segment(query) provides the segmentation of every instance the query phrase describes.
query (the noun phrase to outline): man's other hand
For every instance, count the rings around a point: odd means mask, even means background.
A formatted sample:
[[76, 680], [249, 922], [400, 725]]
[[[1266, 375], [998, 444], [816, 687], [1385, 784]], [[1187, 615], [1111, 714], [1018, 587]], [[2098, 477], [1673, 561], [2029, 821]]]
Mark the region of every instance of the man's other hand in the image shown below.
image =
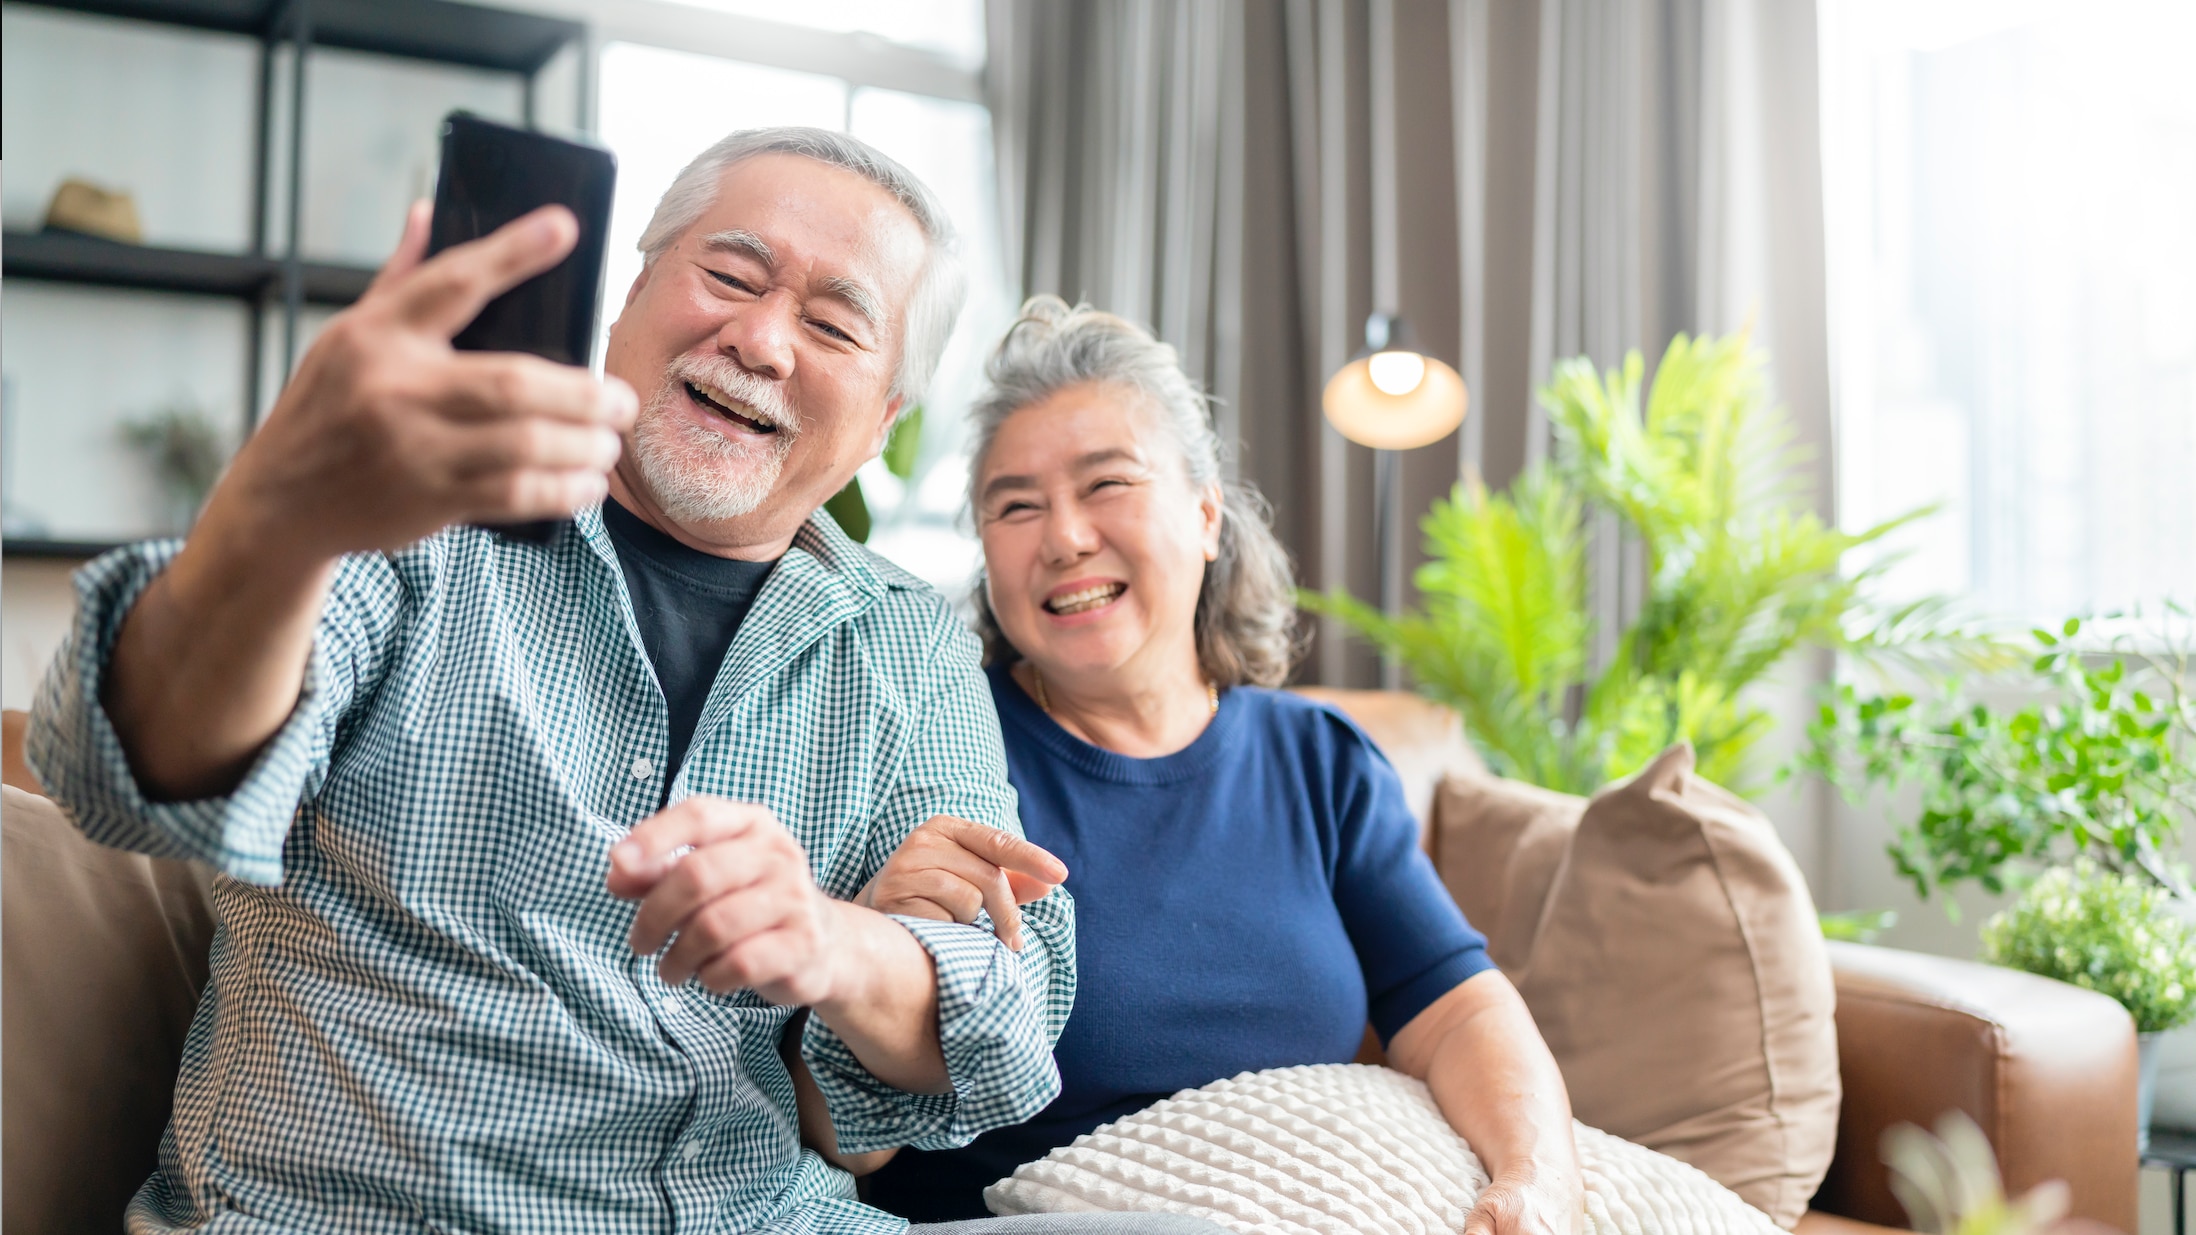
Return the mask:
[[720, 995], [745, 987], [778, 1005], [814, 1005], [830, 1000], [841, 950], [834, 945], [848, 907], [827, 897], [815, 886], [804, 850], [767, 807], [696, 795], [644, 820], [612, 849], [608, 885], [613, 895], [642, 902], [629, 939], [636, 954], [650, 955], [672, 943], [657, 965], [660, 978], [673, 987], [693, 978]]
[[399, 247], [358, 303], [332, 319], [310, 348], [263, 425], [245, 445], [213, 502], [224, 521], [258, 530], [262, 551], [288, 551], [297, 560], [329, 559], [347, 552], [400, 548], [455, 522], [509, 522], [565, 515], [600, 498], [637, 410], [635, 393], [624, 382], [529, 355], [456, 351], [449, 342], [492, 298], [563, 261], [577, 241], [577, 221], [561, 206], [543, 207], [482, 238], [423, 261], [431, 212], [424, 202], [414, 205]]
[[980, 911], [988, 911], [997, 937], [1018, 952], [1022, 945], [1018, 905], [1042, 899], [1069, 874], [1058, 858], [1033, 843], [997, 828], [949, 816], [935, 816], [914, 830], [855, 898], [855, 902], [883, 913], [972, 924]]

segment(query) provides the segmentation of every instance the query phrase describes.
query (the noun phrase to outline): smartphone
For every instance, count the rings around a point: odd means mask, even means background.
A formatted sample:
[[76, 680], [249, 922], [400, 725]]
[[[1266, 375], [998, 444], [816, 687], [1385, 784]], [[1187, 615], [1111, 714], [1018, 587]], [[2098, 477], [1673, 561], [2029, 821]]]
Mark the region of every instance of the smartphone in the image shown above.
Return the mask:
[[[429, 255], [483, 236], [541, 206], [557, 202], [569, 208], [578, 220], [579, 240], [564, 262], [493, 299], [452, 342], [458, 349], [531, 353], [564, 364], [588, 366], [597, 334], [603, 273], [616, 170], [614, 156], [605, 149], [489, 121], [461, 111], [449, 114], [442, 124], [440, 163], [428, 248]], [[567, 520], [544, 520], [493, 527], [502, 536], [545, 545]]]

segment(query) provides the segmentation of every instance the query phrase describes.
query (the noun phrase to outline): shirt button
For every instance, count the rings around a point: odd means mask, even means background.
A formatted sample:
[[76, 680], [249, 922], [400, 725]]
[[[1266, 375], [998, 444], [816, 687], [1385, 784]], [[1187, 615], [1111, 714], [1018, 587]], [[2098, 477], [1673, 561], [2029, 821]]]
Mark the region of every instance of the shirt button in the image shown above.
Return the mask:
[[630, 767], [632, 777], [637, 780], [648, 780], [654, 775], [654, 765], [651, 760], [644, 756], [636, 756]]
[[684, 1145], [680, 1152], [682, 1160], [690, 1161], [699, 1156], [703, 1150], [703, 1146], [700, 1140], [691, 1140]]

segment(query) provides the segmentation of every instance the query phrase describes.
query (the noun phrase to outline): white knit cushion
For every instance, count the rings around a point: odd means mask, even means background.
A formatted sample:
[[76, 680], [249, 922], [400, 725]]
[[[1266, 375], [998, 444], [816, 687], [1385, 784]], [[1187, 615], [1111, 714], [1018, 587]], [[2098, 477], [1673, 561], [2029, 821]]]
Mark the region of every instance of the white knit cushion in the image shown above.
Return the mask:
[[[1352, 1064], [1304, 1066], [1245, 1074], [1173, 1096], [1022, 1167], [985, 1191], [985, 1200], [995, 1214], [1113, 1211], [1169, 1212], [1203, 1217], [1238, 1232], [1280, 1235], [1450, 1235], [1459, 1230], [1488, 1177], [1469, 1147], [1449, 1127], [1423, 1083], [1390, 1069]], [[1589, 1235], [1782, 1235], [1768, 1217], [1690, 1165], [1579, 1124], [1575, 1130], [1585, 1178]]]

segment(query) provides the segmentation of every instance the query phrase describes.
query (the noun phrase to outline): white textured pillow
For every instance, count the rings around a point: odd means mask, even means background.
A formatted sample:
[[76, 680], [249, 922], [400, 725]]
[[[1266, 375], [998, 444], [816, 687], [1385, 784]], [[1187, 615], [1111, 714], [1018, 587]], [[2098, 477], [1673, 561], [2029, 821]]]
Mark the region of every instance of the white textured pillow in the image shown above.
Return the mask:
[[[1237, 1232], [1337, 1235], [1448, 1235], [1459, 1230], [1488, 1177], [1473, 1153], [1450, 1128], [1423, 1083], [1391, 1069], [1353, 1064], [1303, 1066], [1244, 1074], [1174, 1096], [1080, 1138], [986, 1189], [985, 1200], [995, 1214], [1109, 1211], [1169, 1212], [1203, 1217]], [[1589, 1235], [1782, 1235], [1768, 1217], [1690, 1165], [1579, 1124], [1576, 1133], [1585, 1179]]]

